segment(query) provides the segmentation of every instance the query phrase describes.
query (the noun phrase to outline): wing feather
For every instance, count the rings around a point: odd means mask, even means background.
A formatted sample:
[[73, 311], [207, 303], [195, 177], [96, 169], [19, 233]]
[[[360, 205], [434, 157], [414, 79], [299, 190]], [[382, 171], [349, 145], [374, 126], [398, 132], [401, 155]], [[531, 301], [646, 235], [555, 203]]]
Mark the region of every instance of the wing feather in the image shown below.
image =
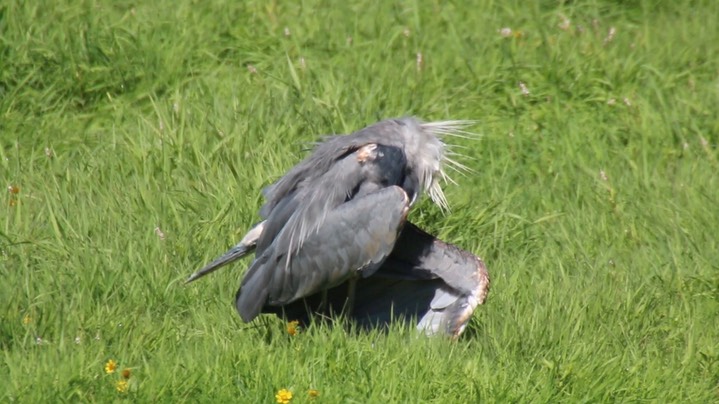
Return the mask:
[[376, 271], [390, 253], [405, 221], [409, 207], [409, 197], [400, 187], [392, 186], [349, 201], [330, 211], [318, 231], [310, 235], [291, 258], [288, 265], [284, 265], [287, 259], [284, 249], [271, 246], [252, 265], [245, 276], [236, 297], [236, 307], [245, 321], [250, 321], [260, 313], [262, 305], [281, 306], [341, 284], [353, 276], [367, 276]]

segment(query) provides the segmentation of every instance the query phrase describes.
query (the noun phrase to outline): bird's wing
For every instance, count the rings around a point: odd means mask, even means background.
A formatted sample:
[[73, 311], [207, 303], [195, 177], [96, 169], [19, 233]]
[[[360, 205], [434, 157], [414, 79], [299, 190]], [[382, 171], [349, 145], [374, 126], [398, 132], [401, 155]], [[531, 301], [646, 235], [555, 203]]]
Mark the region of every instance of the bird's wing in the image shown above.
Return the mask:
[[280, 253], [286, 252], [291, 259], [295, 250], [299, 249], [311, 234], [316, 233], [326, 219], [329, 212], [350, 200], [391, 185], [403, 185], [406, 160], [403, 152], [400, 148], [373, 143], [360, 145], [350, 153], [336, 159], [332, 165], [324, 171], [302, 181], [299, 188], [293, 190], [281, 199], [270, 212], [267, 218], [266, 228], [258, 242], [258, 253], [271, 245]]
[[[416, 321], [417, 328], [429, 335], [441, 334], [456, 338], [463, 332], [476, 307], [485, 301], [489, 286], [489, 278], [484, 262], [472, 254], [435, 238], [407, 221], [392, 253], [372, 276], [360, 280], [357, 285], [353, 311], [350, 316], [359, 326], [367, 328], [385, 327], [392, 322], [403, 318], [408, 321]], [[294, 302], [272, 311], [291, 320], [309, 321], [308, 312], [313, 312], [321, 305], [322, 293], [317, 293], [303, 300]], [[346, 285], [340, 285], [328, 291], [326, 304], [330, 311], [342, 311], [346, 296]]]
[[[479, 292], [488, 287], [488, 276], [482, 260], [478, 257], [452, 244], [443, 241], [429, 234], [411, 223], [406, 224], [387, 263], [394, 264], [394, 269], [402, 269], [397, 273], [416, 278], [440, 278], [450, 287], [462, 294], [477, 294], [477, 298], [483, 301], [486, 290], [483, 294]], [[390, 267], [388, 267], [387, 275], [391, 274]]]
[[[395, 298], [396, 294], [389, 295], [385, 294], [385, 299], [392, 300], [383, 304], [393, 306], [397, 310], [407, 312], [407, 302], [412, 302], [417, 308], [414, 314], [418, 317], [417, 328], [429, 334], [444, 333], [456, 338], [462, 333], [477, 306], [484, 303], [489, 290], [489, 275], [484, 262], [477, 256], [434, 237], [412, 224], [407, 224], [398, 240], [390, 257], [375, 275], [378, 289], [390, 282], [394, 282], [393, 290], [413, 285], [400, 299]], [[372, 295], [370, 305], [382, 305], [381, 300]]]
[[237, 244], [225, 253], [201, 269], [189, 276], [185, 283], [190, 283], [234, 261], [243, 257], [254, 250], [257, 244], [257, 242], [263, 232], [265, 224], [264, 220], [251, 228], [239, 243]]
[[371, 275], [383, 262], [392, 250], [406, 218], [409, 207], [409, 197], [400, 187], [391, 186], [358, 198], [352, 199], [329, 211], [317, 231], [309, 235], [288, 260], [285, 249], [270, 246], [252, 265], [245, 276], [236, 297], [236, 307], [244, 321], [250, 321], [258, 315], [265, 305], [281, 306], [341, 284], [355, 274], [363, 277]]

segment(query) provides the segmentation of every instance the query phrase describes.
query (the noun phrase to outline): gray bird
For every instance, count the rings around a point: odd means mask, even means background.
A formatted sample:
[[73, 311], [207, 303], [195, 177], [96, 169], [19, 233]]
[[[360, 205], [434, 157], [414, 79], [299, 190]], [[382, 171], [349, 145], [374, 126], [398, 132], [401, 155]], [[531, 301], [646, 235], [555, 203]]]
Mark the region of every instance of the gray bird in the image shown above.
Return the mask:
[[483, 303], [488, 291], [489, 281], [485, 264], [474, 255], [436, 239], [406, 221], [408, 211], [424, 192], [437, 204], [446, 210], [447, 203], [439, 183], [440, 179], [448, 179], [444, 171], [444, 165], [460, 170], [465, 168], [449, 157], [450, 153], [441, 138], [446, 135], [462, 134], [466, 121], [421, 122], [413, 117], [383, 121], [349, 135], [329, 137], [317, 144], [313, 153], [276, 182], [263, 191], [266, 201], [260, 211], [263, 221], [253, 227], [235, 247], [191, 276], [187, 282], [195, 280], [255, 250], [257, 256], [244, 276], [236, 296], [236, 307], [242, 319], [248, 323], [262, 312], [279, 314], [291, 319], [309, 320], [313, 313], [342, 312], [366, 326], [388, 324], [394, 316], [416, 317], [420, 328], [430, 334], [442, 332], [456, 337], [462, 332], [477, 305]]

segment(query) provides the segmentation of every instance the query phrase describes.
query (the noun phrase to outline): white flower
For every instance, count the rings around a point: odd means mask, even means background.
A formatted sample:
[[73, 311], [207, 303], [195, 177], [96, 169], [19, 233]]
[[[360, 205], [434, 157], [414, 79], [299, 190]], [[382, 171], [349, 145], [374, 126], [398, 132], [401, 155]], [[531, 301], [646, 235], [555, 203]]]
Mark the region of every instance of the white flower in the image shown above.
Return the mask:
[[528, 88], [525, 83], [520, 81], [518, 85], [522, 94], [522, 95], [526, 96], [530, 95], [530, 92]]

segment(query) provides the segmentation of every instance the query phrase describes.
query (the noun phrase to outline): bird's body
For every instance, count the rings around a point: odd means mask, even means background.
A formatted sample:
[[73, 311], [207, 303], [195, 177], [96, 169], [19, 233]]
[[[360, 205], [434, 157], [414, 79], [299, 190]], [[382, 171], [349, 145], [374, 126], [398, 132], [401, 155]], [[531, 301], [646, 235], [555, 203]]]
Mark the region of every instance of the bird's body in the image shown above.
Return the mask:
[[[402, 232], [410, 208], [424, 191], [440, 206], [446, 207], [446, 201], [437, 180], [444, 177], [443, 163], [447, 162], [445, 146], [439, 137], [460, 129], [463, 123], [458, 121], [423, 123], [413, 118], [383, 121], [346, 136], [334, 136], [317, 145], [313, 153], [264, 191], [266, 201], [259, 213], [264, 220], [251, 229], [239, 244], [191, 277], [189, 282], [243, 256], [256, 247], [256, 257], [243, 278], [236, 296], [236, 308], [244, 321], [250, 321], [262, 312], [286, 313], [308, 308], [305, 300], [327, 295], [333, 289], [330, 305], [344, 304], [347, 296], [337, 297], [337, 287], [345, 283], [360, 280], [359, 303], [366, 306], [371, 297], [364, 292], [373, 290], [373, 285], [389, 285], [387, 281], [372, 283], [370, 279], [390, 279], [398, 274], [405, 278], [418, 279], [438, 279], [451, 293], [442, 292], [454, 303], [471, 295], [477, 301], [476, 281], [472, 291], [462, 290], [462, 280], [452, 287], [437, 274], [437, 268], [419, 268], [423, 256], [434, 266], [450, 266], [462, 254], [450, 253], [446, 244], [437, 250], [433, 238], [412, 226], [410, 231]], [[484, 267], [466, 265], [466, 258], [460, 269], [475, 273]], [[443, 299], [432, 298], [435, 303]], [[395, 248], [400, 239], [400, 249]]]
[[[405, 182], [405, 158], [402, 150], [397, 147], [367, 144], [337, 161], [324, 175], [313, 178], [300, 189], [288, 193], [276, 204], [267, 217], [264, 230], [257, 243], [257, 257], [246, 273], [236, 297], [236, 307], [244, 321], [250, 321], [259, 314], [264, 306], [283, 306], [296, 300], [336, 286], [352, 278], [365, 277], [372, 274], [390, 253], [407, 215], [410, 199], [406, 190], [401, 187]], [[332, 183], [340, 183], [341, 187], [326, 187]], [[305, 235], [304, 230], [310, 226], [314, 227]]]

